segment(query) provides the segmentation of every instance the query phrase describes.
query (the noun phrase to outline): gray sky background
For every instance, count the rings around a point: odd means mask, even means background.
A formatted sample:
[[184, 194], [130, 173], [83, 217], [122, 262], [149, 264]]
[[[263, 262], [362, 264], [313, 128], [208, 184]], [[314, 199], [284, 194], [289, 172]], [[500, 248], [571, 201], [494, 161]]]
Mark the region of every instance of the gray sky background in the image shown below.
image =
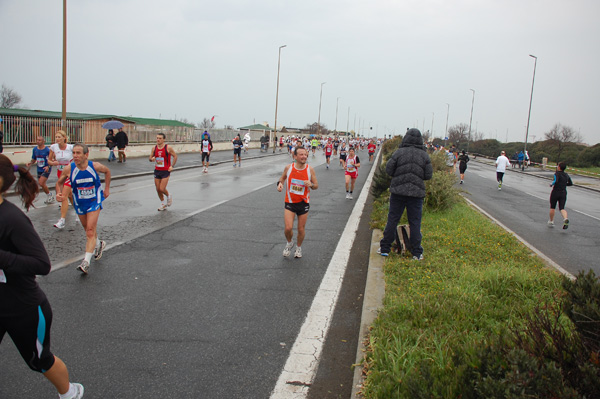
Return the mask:
[[[227, 125], [239, 126], [274, 121], [278, 47], [282, 46], [278, 118], [278, 126], [302, 127], [318, 120], [320, 85], [324, 81], [321, 121], [333, 130], [339, 96], [337, 130], [372, 126], [379, 135], [404, 132], [407, 127], [432, 130], [435, 137], [444, 136], [448, 106], [450, 125], [469, 122], [472, 94], [475, 89], [473, 127], [490, 139], [524, 141], [534, 63], [529, 53], [538, 57], [530, 127], [530, 141], [539, 140], [557, 122], [578, 130], [588, 144], [600, 143], [600, 2], [596, 0], [404, 0], [297, 0], [232, 0], [210, 1], [186, 0], [69, 0], [68, 5], [68, 64], [67, 111], [74, 112], [127, 115], [165, 119], [186, 118], [195, 123], [215, 115], [218, 128]], [[0, 32], [2, 39], [0, 81], [23, 96], [23, 106], [32, 109], [61, 111], [62, 0], [0, 0]]]

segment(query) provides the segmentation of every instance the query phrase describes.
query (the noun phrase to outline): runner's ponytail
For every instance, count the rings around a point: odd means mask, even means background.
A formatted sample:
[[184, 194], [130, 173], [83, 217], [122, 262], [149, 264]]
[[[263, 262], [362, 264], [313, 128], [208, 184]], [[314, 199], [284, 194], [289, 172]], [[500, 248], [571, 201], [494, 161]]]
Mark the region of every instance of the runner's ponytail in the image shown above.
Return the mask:
[[0, 153], [0, 178], [2, 178], [2, 187], [0, 187], [0, 195], [7, 191], [16, 179], [15, 172], [18, 172], [19, 178], [15, 186], [15, 190], [20, 196], [24, 206], [28, 210], [32, 205], [39, 191], [38, 184], [27, 168], [17, 165], [13, 165], [10, 159], [4, 155]]

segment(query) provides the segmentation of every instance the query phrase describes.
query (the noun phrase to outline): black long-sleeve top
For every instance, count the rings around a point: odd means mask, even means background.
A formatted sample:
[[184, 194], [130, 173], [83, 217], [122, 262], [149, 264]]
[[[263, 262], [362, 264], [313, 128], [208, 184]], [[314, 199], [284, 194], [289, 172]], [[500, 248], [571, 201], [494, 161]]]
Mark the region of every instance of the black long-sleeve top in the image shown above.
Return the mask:
[[13, 312], [19, 305], [38, 305], [46, 300], [46, 296], [37, 283], [35, 275], [46, 275], [50, 272], [51, 266], [50, 259], [40, 238], [29, 219], [16, 205], [4, 200], [0, 205], [0, 314], [7, 315]]

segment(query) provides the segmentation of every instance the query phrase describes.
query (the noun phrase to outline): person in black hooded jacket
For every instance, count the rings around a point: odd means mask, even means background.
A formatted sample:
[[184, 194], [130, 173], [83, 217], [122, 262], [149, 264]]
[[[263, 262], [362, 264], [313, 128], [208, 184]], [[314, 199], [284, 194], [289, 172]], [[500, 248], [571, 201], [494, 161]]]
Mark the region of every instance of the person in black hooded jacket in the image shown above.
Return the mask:
[[395, 237], [397, 226], [406, 207], [410, 231], [411, 252], [415, 260], [423, 260], [423, 249], [421, 245], [421, 223], [423, 202], [426, 194], [424, 181], [432, 178], [433, 170], [430, 158], [426, 151], [421, 133], [418, 129], [412, 128], [407, 131], [399, 147], [386, 164], [386, 171], [392, 178], [390, 186], [390, 201], [388, 218], [383, 237], [380, 243], [380, 255], [388, 256]]

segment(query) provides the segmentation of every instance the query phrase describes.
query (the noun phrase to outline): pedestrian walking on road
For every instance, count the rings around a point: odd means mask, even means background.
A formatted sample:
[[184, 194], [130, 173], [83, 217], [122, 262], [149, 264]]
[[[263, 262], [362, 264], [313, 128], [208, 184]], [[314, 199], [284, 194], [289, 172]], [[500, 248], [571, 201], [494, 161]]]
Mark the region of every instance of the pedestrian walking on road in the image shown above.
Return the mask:
[[[17, 190], [26, 208], [30, 208], [39, 190], [38, 185], [33, 176], [23, 167], [14, 166], [7, 156], [0, 155], [0, 343], [7, 332], [28, 367], [34, 371], [42, 373], [55, 387], [61, 399], [78, 399], [83, 397], [84, 389], [82, 385], [77, 383], [70, 383], [68, 370], [64, 362], [51, 352], [50, 335], [53, 316], [50, 303], [36, 281], [36, 275], [47, 275], [51, 269], [50, 259], [40, 238], [29, 219], [16, 205], [4, 200], [3, 196], [16, 180], [15, 171], [19, 174]], [[14, 396], [20, 396], [15, 391]]]
[[383, 256], [388, 256], [396, 236], [397, 227], [405, 208], [406, 208], [410, 231], [411, 252], [414, 260], [422, 260], [424, 251], [421, 245], [422, 236], [421, 231], [422, 208], [426, 192], [425, 181], [432, 178], [433, 172], [430, 158], [424, 145], [421, 132], [414, 128], [407, 131], [399, 147], [386, 164], [386, 173], [392, 177], [390, 188], [390, 200], [388, 218], [383, 237], [380, 243], [379, 253]]
[[233, 167], [236, 167], [236, 162], [239, 162], [239, 167], [241, 167], [241, 151], [243, 147], [243, 143], [240, 138], [239, 134], [232, 140], [233, 148]]
[[108, 162], [109, 162], [113, 161], [117, 159], [115, 155], [114, 154], [114, 149], [117, 145], [117, 140], [114, 134], [114, 133], [113, 129], [109, 129], [108, 132], [107, 136], [105, 137], [106, 145], [109, 151]]
[[128, 135], [123, 130], [123, 128], [119, 128], [118, 131], [115, 136], [117, 145], [118, 153], [118, 163], [124, 163], [126, 162], [126, 158], [125, 149], [127, 147], [128, 143]]
[[151, 162], [155, 162], [154, 179], [156, 190], [161, 203], [157, 211], [164, 211], [166, 208], [171, 206], [173, 201], [172, 195], [168, 192], [167, 187], [171, 173], [177, 161], [177, 155], [174, 149], [166, 144], [165, 143], [166, 135], [163, 133], [158, 133], [156, 137], [157, 144], [153, 149], [148, 160]]
[[571, 178], [565, 171], [567, 167], [566, 162], [559, 162], [554, 177], [553, 182], [549, 185], [553, 188], [550, 197], [550, 209], [548, 225], [550, 227], [554, 227], [554, 223], [555, 209], [558, 202], [559, 210], [563, 218], [563, 229], [568, 229], [569, 225], [569, 221], [567, 212], [565, 208], [567, 197], [567, 192], [566, 187], [573, 185]]
[[293, 239], [293, 226], [295, 217], [298, 216], [297, 237], [297, 243], [294, 258], [302, 258], [302, 251], [301, 246], [305, 236], [305, 227], [309, 211], [310, 191], [318, 189], [318, 181], [313, 167], [307, 164], [308, 150], [301, 146], [294, 148], [295, 161], [285, 167], [283, 173], [277, 183], [277, 190], [280, 192], [285, 188], [284, 222], [285, 226], [284, 232], [287, 242], [283, 252], [283, 257], [289, 257], [294, 246]]
[[457, 160], [459, 163], [460, 183], [461, 184], [463, 184], [464, 180], [464, 175], [467, 168], [467, 164], [470, 160], [468, 155], [467, 155], [465, 150], [463, 150], [461, 154], [462, 155], [459, 155]]
[[213, 145], [209, 135], [205, 130], [201, 144], [202, 157], [203, 173], [207, 173], [209, 164], [210, 154], [213, 148]]
[[[88, 161], [89, 150], [86, 144], [75, 144], [73, 150], [73, 162], [65, 168], [57, 184], [57, 200], [61, 201], [63, 196], [62, 187], [68, 177], [71, 181], [71, 185], [73, 192], [73, 206], [86, 233], [86, 243], [84, 259], [78, 268], [82, 273], [87, 274], [89, 269], [92, 256], [98, 261], [102, 256], [106, 243], [97, 237], [97, 225], [103, 201], [110, 195], [109, 190], [111, 178], [110, 169], [101, 163]], [[105, 174], [105, 183], [104, 192], [101, 188], [101, 183], [99, 173]]]
[[507, 168], [510, 167], [510, 161], [506, 156], [506, 155], [505, 151], [501, 151], [501, 154], [497, 159], [495, 163], [496, 165], [496, 174], [498, 185], [498, 190], [502, 190], [501, 189], [503, 182], [503, 177]]

